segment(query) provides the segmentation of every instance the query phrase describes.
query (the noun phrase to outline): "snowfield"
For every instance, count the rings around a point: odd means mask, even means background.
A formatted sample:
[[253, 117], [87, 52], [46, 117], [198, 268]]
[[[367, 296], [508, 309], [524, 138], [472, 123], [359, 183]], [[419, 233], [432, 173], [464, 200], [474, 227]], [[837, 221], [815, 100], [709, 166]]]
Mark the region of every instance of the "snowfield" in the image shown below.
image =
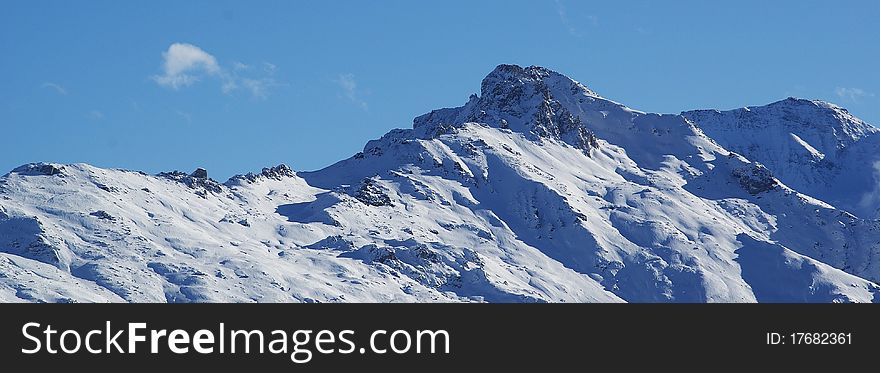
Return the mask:
[[413, 129], [398, 129], [368, 143], [361, 153], [316, 172], [295, 172], [282, 165], [217, 183], [203, 170], [148, 175], [140, 172], [96, 168], [85, 164], [28, 164], [0, 177], [0, 302], [57, 302], [870, 302], [880, 299], [880, 170], [880, 131], [830, 103], [796, 99], [730, 111], [700, 110], [677, 115], [644, 113], [606, 99], [577, 82], [545, 68], [500, 65], [483, 80], [481, 91], [461, 107], [436, 110], [415, 119]]

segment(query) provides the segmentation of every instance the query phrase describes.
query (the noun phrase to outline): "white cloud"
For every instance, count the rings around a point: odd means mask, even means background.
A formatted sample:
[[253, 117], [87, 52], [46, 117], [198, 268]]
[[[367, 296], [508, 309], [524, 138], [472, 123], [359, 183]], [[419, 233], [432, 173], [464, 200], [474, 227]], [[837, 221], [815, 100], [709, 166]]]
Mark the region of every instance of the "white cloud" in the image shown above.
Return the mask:
[[282, 85], [277, 82], [273, 76], [277, 68], [276, 65], [266, 62], [262, 62], [262, 75], [259, 70], [253, 66], [238, 62], [233, 64], [233, 72], [229, 73], [225, 72], [222, 75], [222, 82], [221, 90], [226, 94], [231, 94], [235, 91], [241, 88], [247, 91], [254, 99], [267, 99], [271, 88]]
[[225, 94], [231, 94], [231, 93], [239, 88], [239, 86], [235, 79], [224, 78], [221, 87], [221, 91]]
[[859, 102], [863, 98], [868, 97], [872, 97], [875, 95], [873, 93], [867, 92], [859, 88], [855, 88], [837, 87], [834, 91], [836, 95], [842, 99], [847, 99], [853, 102]]
[[368, 109], [367, 103], [359, 97], [357, 83], [353, 74], [350, 73], [346, 74], [341, 74], [334, 81], [342, 90], [342, 95], [350, 101], [364, 110]]
[[240, 80], [243, 87], [249, 91], [254, 98], [266, 99], [268, 96], [268, 90], [272, 87], [278, 85], [273, 79], [269, 78], [259, 79], [241, 78]]
[[175, 114], [176, 114], [188, 123], [192, 123], [192, 116], [190, 113], [179, 110], [175, 110]]
[[225, 94], [231, 95], [239, 89], [243, 89], [250, 93], [254, 98], [264, 99], [268, 97], [270, 88], [279, 85], [272, 76], [277, 69], [276, 65], [266, 62], [262, 63], [262, 69], [257, 69], [253, 66], [239, 61], [234, 61], [230, 63], [231, 68], [222, 66], [213, 55], [194, 45], [185, 43], [174, 43], [163, 54], [162, 74], [153, 76], [152, 79], [161, 86], [175, 90], [192, 85], [205, 76], [219, 80], [221, 91]]
[[598, 26], [599, 22], [599, 20], [598, 16], [592, 15], [587, 15], [586, 18], [590, 24], [590, 25], [594, 27]]
[[162, 54], [163, 58], [163, 74], [152, 77], [160, 85], [174, 89], [191, 85], [197, 81], [201, 75], [212, 75], [220, 73], [221, 69], [215, 57], [195, 45], [184, 43], [174, 43]]
[[93, 120], [102, 120], [104, 117], [104, 113], [98, 110], [91, 110], [88, 114], [89, 118]]
[[[569, 15], [563, 3], [559, 0], [554, 0], [555, 2], [556, 10], [562, 24], [571, 35], [579, 38], [583, 36], [579, 29], [575, 27], [574, 23], [570, 21]], [[598, 26], [598, 17], [594, 15], [586, 15], [585, 18], [590, 25], [594, 27]]]
[[41, 88], [54, 90], [57, 93], [61, 95], [67, 95], [68, 93], [66, 89], [62, 86], [58, 84], [50, 82], [46, 82], [41, 85]]

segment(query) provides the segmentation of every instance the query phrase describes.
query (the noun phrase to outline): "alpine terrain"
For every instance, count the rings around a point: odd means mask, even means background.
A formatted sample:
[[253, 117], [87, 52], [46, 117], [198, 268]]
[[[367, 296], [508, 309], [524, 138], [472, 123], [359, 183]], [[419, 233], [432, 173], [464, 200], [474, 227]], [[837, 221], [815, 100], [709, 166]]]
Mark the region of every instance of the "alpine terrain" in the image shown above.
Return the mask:
[[576, 81], [545, 68], [500, 65], [482, 81], [481, 91], [460, 107], [435, 110], [416, 118], [411, 129], [396, 129], [368, 143], [360, 153], [316, 172], [295, 172], [283, 164], [217, 182], [204, 170], [152, 174], [74, 164], [33, 163], [16, 168], [0, 178], [0, 302], [759, 302], [871, 302], [880, 299], [880, 131], [831, 103], [791, 98], [760, 107], [661, 114], [641, 112], [605, 98]]

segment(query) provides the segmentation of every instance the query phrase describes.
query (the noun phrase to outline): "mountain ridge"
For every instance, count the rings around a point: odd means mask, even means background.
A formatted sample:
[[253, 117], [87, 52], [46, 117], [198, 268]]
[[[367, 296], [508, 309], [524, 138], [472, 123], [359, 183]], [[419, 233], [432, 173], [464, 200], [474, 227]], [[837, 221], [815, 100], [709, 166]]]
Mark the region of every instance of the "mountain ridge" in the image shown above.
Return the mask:
[[[880, 223], [869, 216], [871, 200], [853, 214], [836, 206], [859, 206], [860, 201], [842, 198], [835, 188], [809, 188], [804, 175], [820, 177], [822, 159], [841, 159], [858, 165], [869, 161], [876, 131], [835, 105], [790, 99], [741, 112], [693, 111], [679, 115], [645, 113], [603, 98], [579, 82], [545, 68], [500, 65], [483, 80], [480, 92], [460, 107], [439, 109], [415, 118], [412, 129], [396, 129], [366, 144], [363, 151], [318, 171], [296, 172], [282, 165], [216, 182], [204, 171], [148, 174], [83, 165], [28, 164], [0, 177], [0, 301], [271, 301], [299, 301], [680, 302], [867, 302], [878, 300]], [[796, 124], [840, 124], [842, 130], [816, 133], [791, 130], [791, 145], [749, 154], [750, 145], [767, 145], [780, 138], [764, 136], [753, 122], [737, 119], [755, 115], [764, 123], [789, 128]], [[833, 176], [859, 180], [872, 179], [872, 171], [837, 163]], [[808, 106], [837, 113], [827, 116], [786, 107]], [[722, 130], [733, 126], [749, 136], [732, 136]]]

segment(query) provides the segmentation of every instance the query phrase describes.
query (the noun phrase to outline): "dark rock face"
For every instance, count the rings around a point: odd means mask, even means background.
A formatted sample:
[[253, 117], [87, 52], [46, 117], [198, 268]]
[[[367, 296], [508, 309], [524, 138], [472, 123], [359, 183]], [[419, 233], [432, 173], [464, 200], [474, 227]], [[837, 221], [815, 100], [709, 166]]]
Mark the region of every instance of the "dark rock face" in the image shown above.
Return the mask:
[[98, 188], [107, 192], [109, 192], [114, 193], [119, 191], [118, 188], [101, 183], [95, 181], [94, 185]]
[[753, 195], [759, 194], [773, 189], [778, 185], [777, 181], [769, 170], [761, 164], [753, 163], [750, 167], [733, 169], [732, 174], [739, 182], [742, 187], [749, 193]]
[[500, 65], [481, 82], [481, 96], [472, 95], [463, 107], [439, 109], [415, 118], [413, 127], [417, 137], [434, 138], [441, 135], [455, 132], [456, 128], [468, 123], [480, 123], [493, 127], [509, 129], [542, 139], [552, 139], [561, 141], [582, 150], [588, 155], [598, 144], [595, 136], [581, 120], [578, 116], [571, 113], [563, 102], [578, 102], [591, 97], [598, 97], [595, 93], [579, 83], [546, 68], [534, 66], [524, 68], [516, 65]]
[[390, 198], [374, 180], [369, 178], [364, 180], [360, 188], [355, 193], [354, 197], [365, 204], [373, 206], [394, 206]]
[[222, 219], [218, 222], [225, 223], [229, 223], [238, 224], [245, 227], [250, 227], [251, 225], [249, 220], [245, 217], [239, 217], [228, 215]]
[[306, 247], [313, 249], [326, 249], [343, 251], [345, 252], [354, 250], [355, 248], [354, 244], [351, 241], [347, 240], [340, 235], [333, 235], [325, 238], [315, 243]]
[[514, 65], [500, 65], [481, 82], [481, 95], [480, 100], [483, 108], [509, 115], [516, 118], [520, 118], [531, 109], [525, 105], [535, 96], [542, 96], [548, 99], [550, 94], [542, 79], [550, 76], [550, 71], [544, 68], [535, 67], [525, 68]]
[[28, 176], [63, 176], [64, 167], [45, 163], [32, 163], [15, 168], [12, 173]]
[[177, 171], [173, 171], [169, 172], [162, 172], [156, 175], [159, 177], [170, 179], [177, 181], [179, 181], [184, 178], [189, 177], [189, 175], [183, 172]]
[[290, 167], [285, 164], [280, 164], [276, 166], [262, 169], [261, 173], [257, 174], [253, 173], [249, 173], [242, 175], [236, 175], [232, 177], [227, 181], [226, 185], [232, 185], [246, 183], [253, 183], [261, 179], [268, 179], [280, 181], [286, 178], [291, 178], [296, 176], [296, 174]]
[[105, 211], [101, 210], [90, 213], [90, 215], [102, 220], [108, 220], [113, 221], [117, 219]]
[[286, 177], [294, 177], [295, 174], [290, 167], [285, 164], [281, 164], [274, 167], [262, 169], [261, 176], [271, 179], [280, 180]]
[[573, 115], [563, 106], [556, 100], [547, 98], [540, 104], [538, 112], [535, 113], [534, 126], [532, 132], [540, 137], [557, 139], [582, 150], [585, 154], [589, 155], [591, 149], [598, 147], [598, 142], [594, 133], [590, 130], [586, 129], [580, 118]]
[[208, 177], [208, 173], [206, 169], [202, 168], [198, 168], [190, 174], [191, 177], [201, 179], [207, 179]]
[[201, 168], [197, 168], [192, 174], [188, 174], [179, 171], [165, 172], [159, 173], [157, 176], [182, 183], [186, 185], [190, 188], [196, 190], [196, 194], [202, 197], [207, 197], [207, 192], [218, 194], [222, 192], [222, 185], [216, 181], [207, 177], [207, 171]]

